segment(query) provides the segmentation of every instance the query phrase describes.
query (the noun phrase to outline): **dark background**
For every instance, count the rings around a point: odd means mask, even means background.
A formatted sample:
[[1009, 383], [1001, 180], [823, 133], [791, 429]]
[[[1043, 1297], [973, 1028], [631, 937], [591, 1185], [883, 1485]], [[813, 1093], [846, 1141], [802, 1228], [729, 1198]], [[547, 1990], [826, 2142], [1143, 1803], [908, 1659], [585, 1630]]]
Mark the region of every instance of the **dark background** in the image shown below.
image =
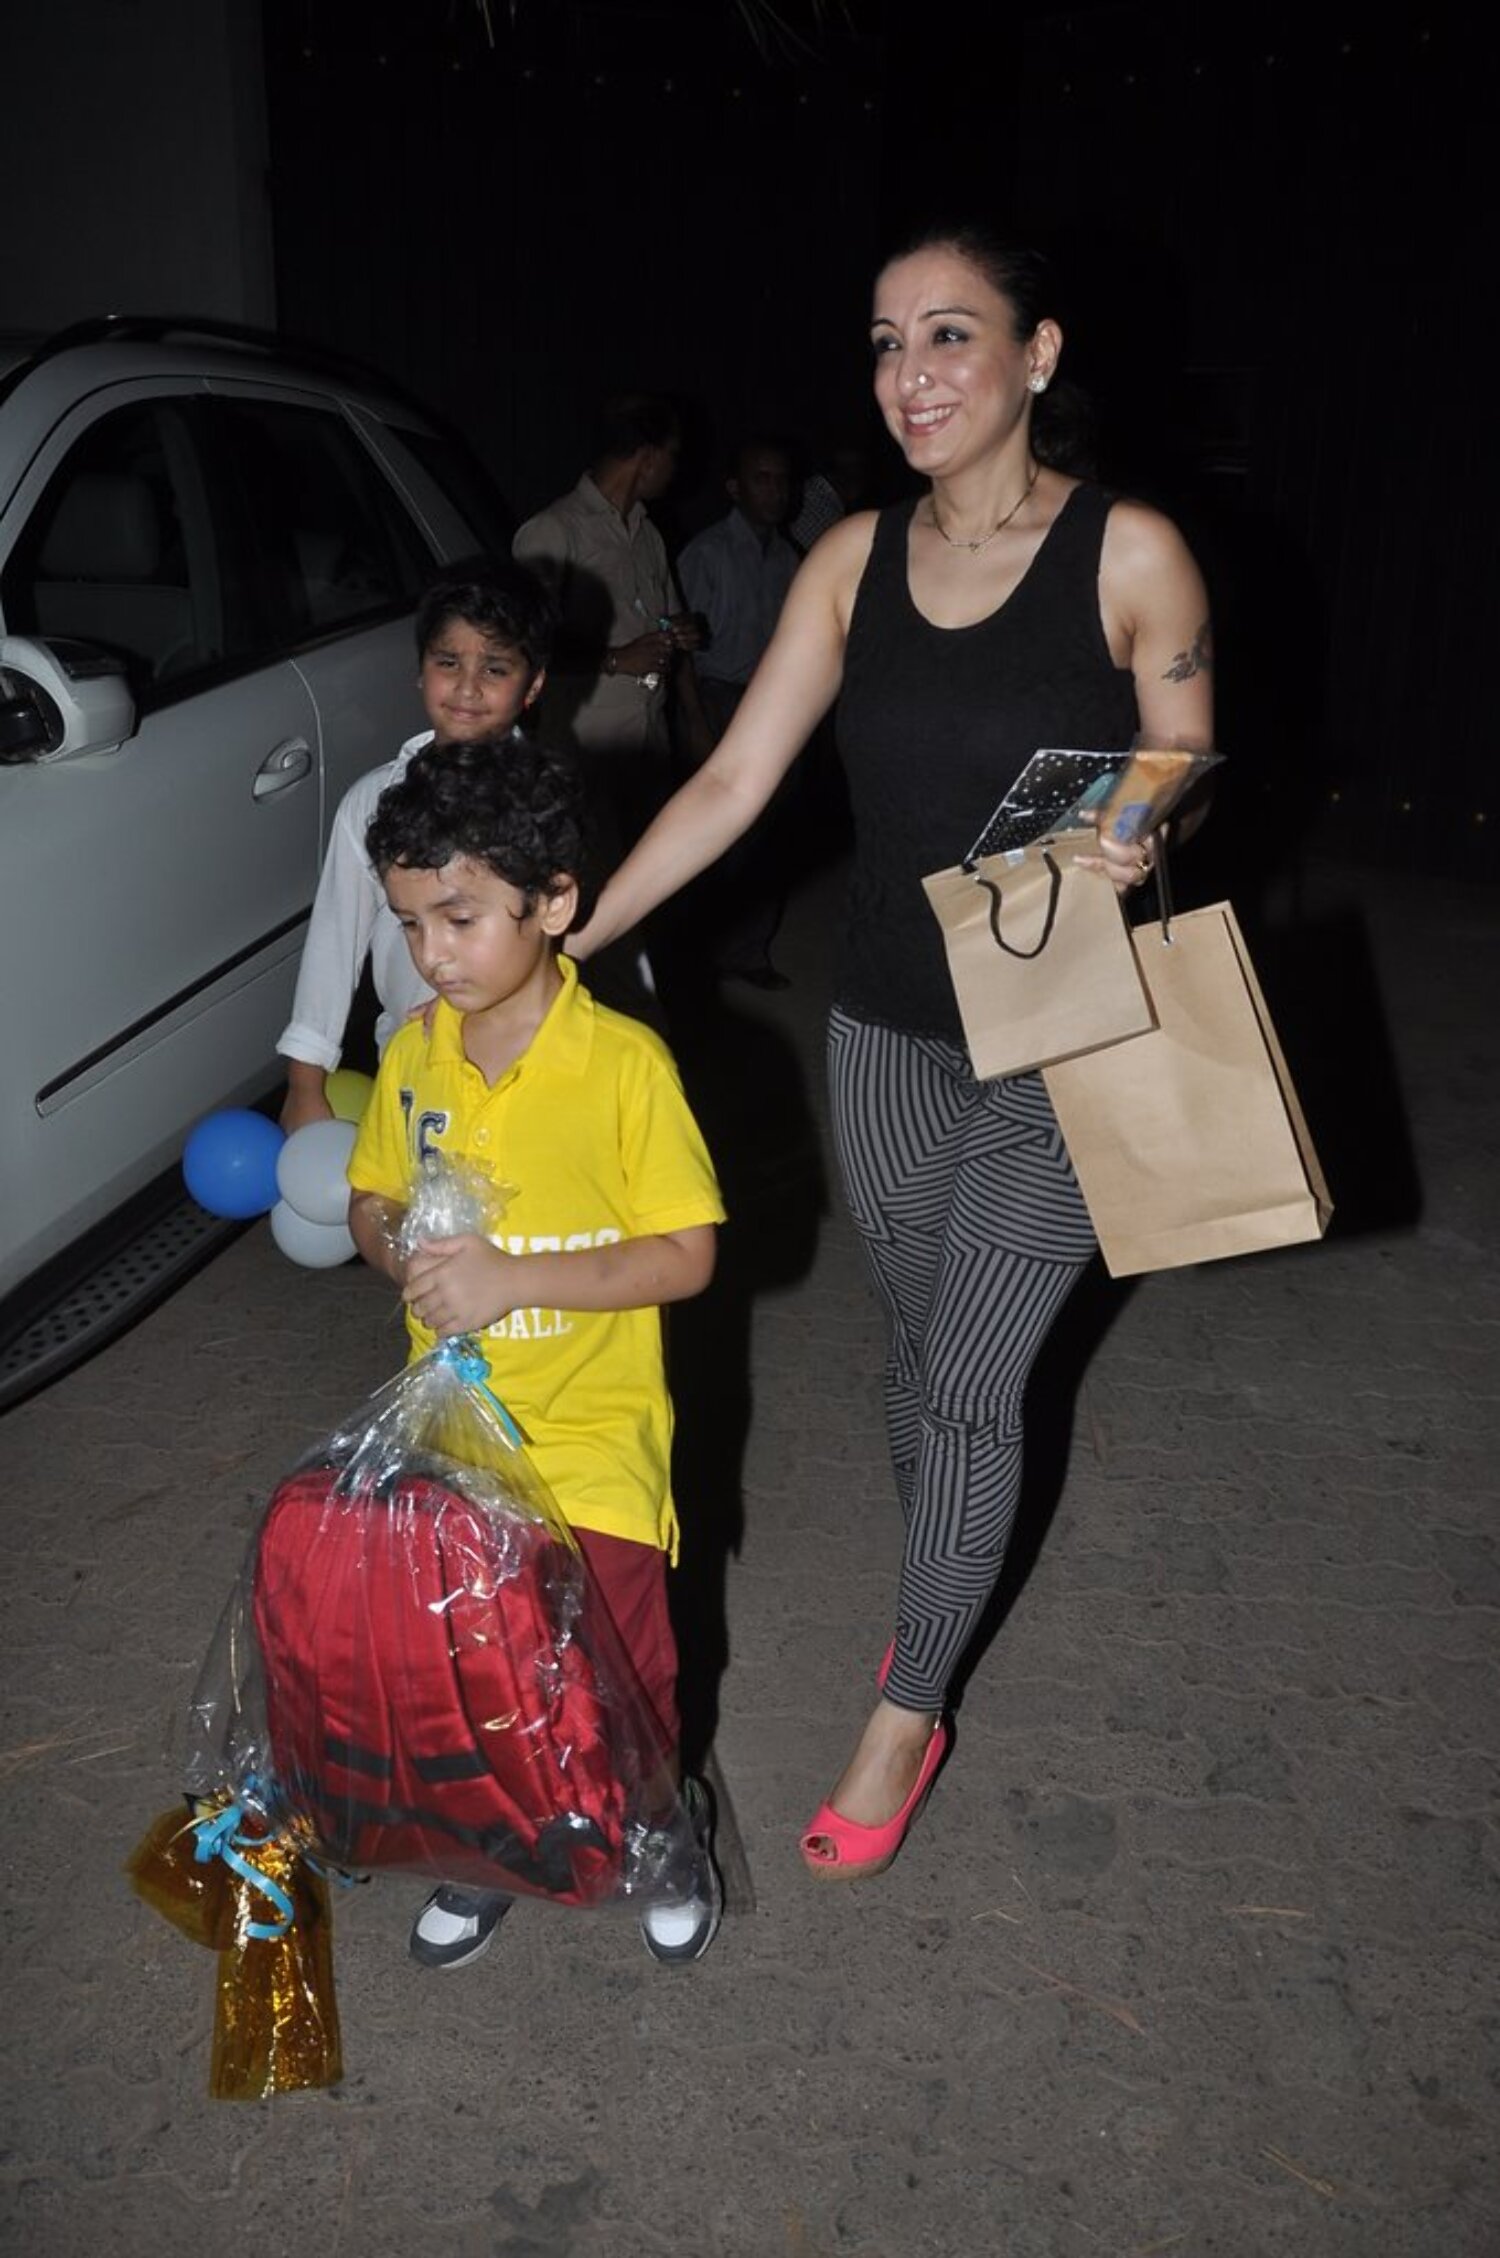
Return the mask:
[[1357, 857], [1489, 878], [1497, 869], [1488, 651], [1494, 632], [1497, 497], [1479, 219], [1481, 36], [1442, 10], [1250, 6], [1213, 16], [1181, 6], [955, 8], [858, 0], [816, 11], [807, 0], [680, 0], [678, 5], [521, 0], [270, 0], [265, 42], [277, 304], [284, 329], [359, 354], [429, 397], [469, 434], [519, 517], [573, 482], [585, 459], [591, 410], [607, 389], [641, 385], [678, 394], [689, 413], [689, 460], [668, 514], [683, 532], [717, 512], [724, 445], [744, 425], [784, 427], [817, 453], [847, 434], [868, 435], [894, 483], [901, 472], [870, 411], [865, 319], [880, 248], [915, 218], [976, 211], [1052, 251], [1062, 266], [1069, 369], [1097, 399], [1105, 479], [1164, 503], [1185, 525], [1209, 574], [1220, 645], [1221, 744], [1233, 757], [1235, 834], [1273, 857], [1305, 836]]

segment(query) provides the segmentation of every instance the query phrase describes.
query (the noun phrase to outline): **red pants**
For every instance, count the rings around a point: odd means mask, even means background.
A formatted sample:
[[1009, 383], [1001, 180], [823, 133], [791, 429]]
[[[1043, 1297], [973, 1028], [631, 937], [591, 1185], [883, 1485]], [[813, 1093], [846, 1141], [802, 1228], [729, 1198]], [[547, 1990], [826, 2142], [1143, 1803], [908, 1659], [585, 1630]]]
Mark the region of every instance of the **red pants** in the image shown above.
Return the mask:
[[677, 1702], [678, 1655], [667, 1603], [665, 1553], [657, 1547], [584, 1528], [575, 1528], [574, 1533], [651, 1708], [662, 1729], [665, 1755], [675, 1757], [681, 1734]]

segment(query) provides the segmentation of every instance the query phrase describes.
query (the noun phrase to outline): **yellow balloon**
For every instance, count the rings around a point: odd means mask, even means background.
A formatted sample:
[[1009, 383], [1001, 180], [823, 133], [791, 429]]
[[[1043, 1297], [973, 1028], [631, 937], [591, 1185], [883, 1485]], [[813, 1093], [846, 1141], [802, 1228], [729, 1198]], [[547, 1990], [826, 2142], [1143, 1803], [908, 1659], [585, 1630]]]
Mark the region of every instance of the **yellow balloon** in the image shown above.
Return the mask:
[[357, 1124], [363, 1116], [374, 1087], [373, 1078], [359, 1071], [340, 1067], [328, 1074], [324, 1091], [335, 1118]]

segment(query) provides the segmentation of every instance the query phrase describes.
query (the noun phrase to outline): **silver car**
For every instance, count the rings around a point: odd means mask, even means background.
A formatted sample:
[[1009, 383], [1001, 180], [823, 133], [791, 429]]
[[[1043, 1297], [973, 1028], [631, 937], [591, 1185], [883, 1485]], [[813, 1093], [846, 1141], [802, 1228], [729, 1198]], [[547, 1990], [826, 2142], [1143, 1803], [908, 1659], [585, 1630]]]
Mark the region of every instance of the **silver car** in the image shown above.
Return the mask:
[[130, 320], [86, 324], [26, 353], [0, 344], [0, 908], [6, 943], [0, 1119], [0, 1291], [14, 1320], [17, 1287], [175, 1160], [195, 1119], [268, 1090], [330, 820], [346, 787], [420, 724], [411, 624], [416, 594], [438, 564], [496, 544], [489, 494], [430, 420], [367, 377], [289, 357], [257, 334]]

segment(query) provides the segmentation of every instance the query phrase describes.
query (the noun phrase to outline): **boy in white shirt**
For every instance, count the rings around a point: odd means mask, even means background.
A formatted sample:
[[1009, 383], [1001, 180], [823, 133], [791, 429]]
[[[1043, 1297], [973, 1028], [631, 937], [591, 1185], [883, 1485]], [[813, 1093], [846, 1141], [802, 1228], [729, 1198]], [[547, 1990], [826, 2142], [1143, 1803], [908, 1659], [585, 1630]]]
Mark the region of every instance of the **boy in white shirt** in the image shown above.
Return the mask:
[[404, 743], [395, 759], [370, 771], [348, 790], [336, 814], [305, 943], [290, 1022], [276, 1046], [288, 1063], [288, 1088], [280, 1123], [289, 1134], [309, 1122], [333, 1117], [326, 1093], [327, 1076], [339, 1063], [349, 1013], [367, 957], [381, 1008], [375, 1035], [380, 1050], [413, 1009], [429, 1001], [432, 991], [418, 973], [365, 848], [365, 836], [381, 793], [402, 776], [411, 758], [436, 737], [447, 743], [499, 738], [514, 727], [542, 690], [556, 620], [551, 601], [531, 571], [509, 559], [494, 559], [447, 576], [430, 587], [417, 612], [418, 682], [430, 727]]

